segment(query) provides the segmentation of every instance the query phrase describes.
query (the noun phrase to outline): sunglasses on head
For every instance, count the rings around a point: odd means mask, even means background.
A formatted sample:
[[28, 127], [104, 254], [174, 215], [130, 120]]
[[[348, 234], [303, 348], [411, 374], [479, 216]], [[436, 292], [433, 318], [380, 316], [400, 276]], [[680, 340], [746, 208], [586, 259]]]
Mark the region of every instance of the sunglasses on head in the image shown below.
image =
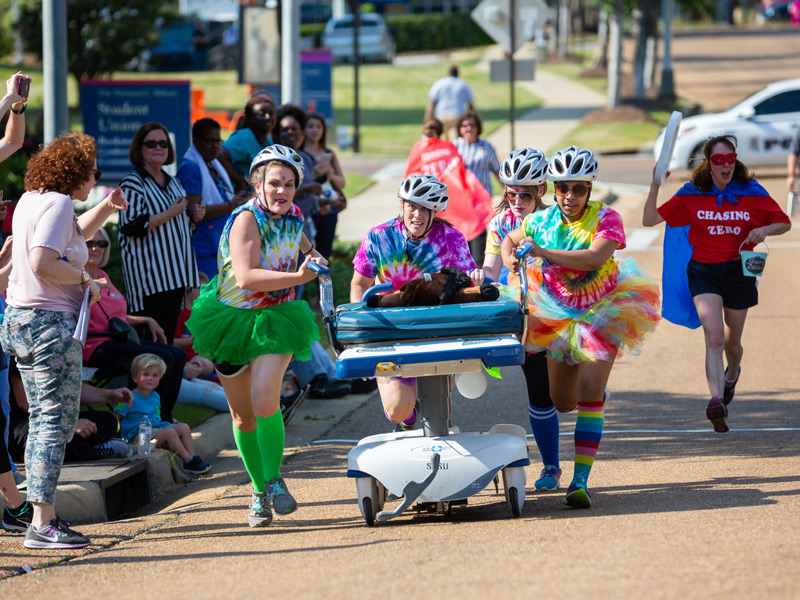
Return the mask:
[[570, 185], [564, 182], [557, 182], [553, 184], [556, 191], [559, 195], [566, 196], [571, 189], [576, 198], [585, 195], [589, 189], [589, 184], [582, 182], [580, 182]]
[[517, 198], [526, 203], [530, 203], [534, 199], [534, 195], [529, 192], [516, 192], [512, 190], [506, 190], [505, 194], [509, 202], [513, 202]]
[[92, 249], [97, 248], [104, 249], [109, 246], [109, 242], [105, 240], [90, 240], [86, 242], [86, 244], [88, 249]]
[[97, 182], [99, 181], [102, 175], [102, 170], [94, 169], [93, 168], [93, 173], [94, 181]]
[[154, 149], [157, 147], [159, 147], [166, 150], [169, 146], [169, 140], [148, 140], [143, 142], [144, 146], [150, 149]]
[[737, 158], [737, 153], [730, 153], [728, 154], [717, 154], [711, 155], [710, 159], [712, 163], [717, 166], [728, 165], [735, 165]]

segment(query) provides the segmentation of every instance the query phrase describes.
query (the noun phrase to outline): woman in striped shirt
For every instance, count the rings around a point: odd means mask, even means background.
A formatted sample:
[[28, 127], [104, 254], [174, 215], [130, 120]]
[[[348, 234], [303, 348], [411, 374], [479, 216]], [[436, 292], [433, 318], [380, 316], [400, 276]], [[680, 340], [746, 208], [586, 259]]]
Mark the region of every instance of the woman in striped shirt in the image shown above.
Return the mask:
[[201, 220], [206, 208], [202, 203], [193, 207], [191, 217], [187, 210], [186, 194], [180, 182], [166, 173], [162, 167], [175, 161], [175, 153], [165, 127], [156, 121], [141, 126], [134, 136], [129, 152], [129, 158], [135, 169], [122, 180], [121, 186], [128, 201], [128, 208], [119, 214], [120, 248], [130, 314], [153, 317], [165, 332], [168, 343], [172, 344], [186, 287], [199, 287], [198, 273], [191, 235], [191, 225]]

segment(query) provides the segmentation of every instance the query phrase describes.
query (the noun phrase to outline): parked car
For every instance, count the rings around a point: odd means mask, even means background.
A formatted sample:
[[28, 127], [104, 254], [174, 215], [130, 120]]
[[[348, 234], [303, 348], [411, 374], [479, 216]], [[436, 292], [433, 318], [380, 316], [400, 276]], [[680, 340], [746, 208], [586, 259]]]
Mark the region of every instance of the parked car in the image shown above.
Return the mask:
[[[699, 115], [683, 119], [681, 125], [670, 165], [670, 169], [693, 168], [696, 164], [692, 157], [702, 157], [702, 145], [712, 136], [733, 133], [738, 139], [737, 152], [741, 161], [749, 166], [762, 165], [785, 165], [792, 138], [800, 123], [800, 78], [776, 81], [724, 112]], [[663, 129], [656, 140], [654, 150], [657, 157], [665, 134]]]
[[[359, 54], [362, 61], [374, 60], [391, 63], [395, 54], [395, 43], [384, 21], [377, 13], [362, 14], [359, 29]], [[331, 50], [334, 61], [345, 61], [352, 62], [354, 57], [353, 40], [354, 16], [350, 14], [340, 18], [333, 18], [328, 21], [322, 36], [323, 45]]]

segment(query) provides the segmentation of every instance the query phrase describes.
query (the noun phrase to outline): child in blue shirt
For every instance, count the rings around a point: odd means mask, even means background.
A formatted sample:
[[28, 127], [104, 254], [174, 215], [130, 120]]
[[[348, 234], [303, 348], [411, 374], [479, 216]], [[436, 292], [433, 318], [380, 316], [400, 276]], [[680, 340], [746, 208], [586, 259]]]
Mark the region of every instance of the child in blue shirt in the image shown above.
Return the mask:
[[120, 436], [130, 442], [134, 441], [138, 435], [140, 423], [146, 420], [150, 421], [156, 446], [160, 447], [167, 446], [183, 461], [182, 471], [193, 474], [204, 474], [212, 468], [195, 453], [189, 426], [184, 423], [170, 423], [162, 420], [160, 416], [160, 396], [155, 390], [167, 369], [165, 362], [159, 357], [153, 354], [146, 353], [135, 356], [131, 368], [131, 373], [135, 386], [133, 390], [133, 400], [129, 407], [124, 403], [117, 404], [114, 408], [114, 413], [120, 423]]

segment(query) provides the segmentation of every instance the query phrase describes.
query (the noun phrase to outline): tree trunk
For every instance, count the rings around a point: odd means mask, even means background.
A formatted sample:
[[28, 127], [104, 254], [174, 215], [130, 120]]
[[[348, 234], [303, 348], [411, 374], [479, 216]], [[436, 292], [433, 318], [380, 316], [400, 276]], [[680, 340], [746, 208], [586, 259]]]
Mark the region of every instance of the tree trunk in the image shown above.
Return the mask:
[[614, 5], [614, 12], [610, 21], [610, 51], [608, 75], [607, 104], [608, 108], [614, 108], [620, 105], [620, 88], [622, 53], [623, 0], [615, 0]]
[[598, 39], [589, 67], [591, 69], [606, 69], [608, 65], [608, 13], [607, 9], [604, 5], [600, 10], [598, 18]]
[[637, 42], [634, 65], [635, 69], [635, 84], [634, 97], [642, 100], [645, 96], [645, 89], [652, 84], [652, 74], [650, 78], [650, 84], [645, 82], [648, 78], [646, 72], [647, 68], [648, 42], [652, 45], [652, 41], [657, 31], [657, 11], [658, 7], [657, 3], [645, 1], [641, 6], [638, 24]]

